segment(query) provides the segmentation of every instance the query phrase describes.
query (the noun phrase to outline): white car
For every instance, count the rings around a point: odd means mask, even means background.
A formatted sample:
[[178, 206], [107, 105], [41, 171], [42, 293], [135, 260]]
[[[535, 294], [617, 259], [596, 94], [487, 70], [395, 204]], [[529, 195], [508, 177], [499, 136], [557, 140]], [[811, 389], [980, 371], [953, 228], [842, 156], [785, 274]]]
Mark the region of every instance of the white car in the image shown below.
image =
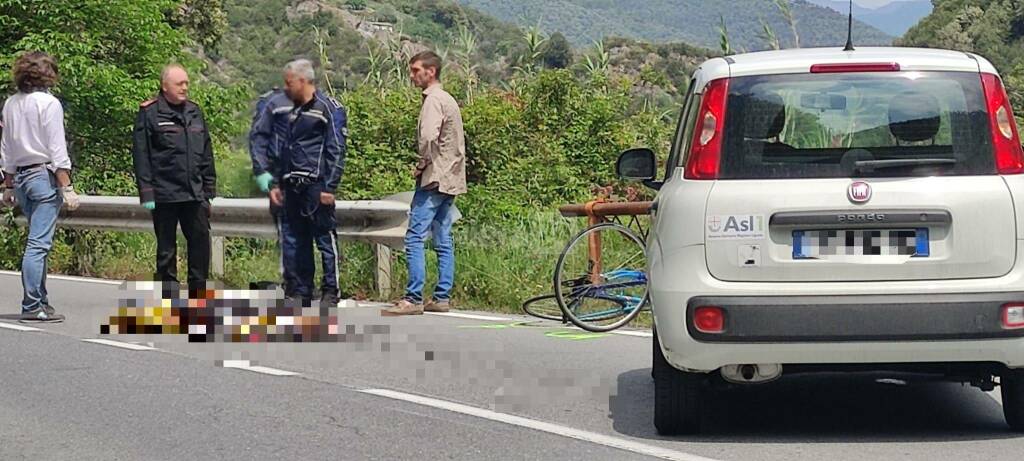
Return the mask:
[[708, 60], [694, 74], [663, 176], [657, 172], [654, 152], [639, 148], [621, 154], [618, 174], [658, 189], [647, 247], [649, 290], [656, 328], [654, 337], [655, 425], [661, 435], [699, 432], [701, 407], [714, 383], [755, 384], [768, 382], [787, 374], [823, 371], [881, 371], [925, 373], [991, 390], [1000, 384], [1007, 423], [1016, 431], [1024, 430], [1024, 153], [1005, 90], [993, 65], [979, 55], [945, 50], [865, 47], [852, 51], [829, 48], [758, 52]]

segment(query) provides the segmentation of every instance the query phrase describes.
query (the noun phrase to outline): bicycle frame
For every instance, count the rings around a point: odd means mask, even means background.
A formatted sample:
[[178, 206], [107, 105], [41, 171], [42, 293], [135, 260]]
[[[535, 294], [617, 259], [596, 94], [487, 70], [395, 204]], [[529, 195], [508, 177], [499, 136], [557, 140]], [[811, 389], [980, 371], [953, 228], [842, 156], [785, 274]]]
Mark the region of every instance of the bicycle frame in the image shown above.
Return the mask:
[[[595, 320], [618, 315], [622, 312], [629, 313], [636, 309], [643, 308], [639, 305], [643, 300], [642, 298], [609, 293], [610, 290], [646, 285], [647, 281], [646, 274], [641, 271], [626, 269], [621, 269], [598, 275], [598, 280], [607, 280], [608, 283], [593, 285], [595, 284], [578, 285], [574, 286], [569, 296], [573, 299], [571, 308], [575, 309], [584, 298], [590, 298], [607, 300], [622, 304], [620, 308], [589, 313], [579, 318], [583, 320]], [[588, 277], [582, 277], [572, 282], [588, 279]], [[594, 278], [589, 275], [590, 280]]]

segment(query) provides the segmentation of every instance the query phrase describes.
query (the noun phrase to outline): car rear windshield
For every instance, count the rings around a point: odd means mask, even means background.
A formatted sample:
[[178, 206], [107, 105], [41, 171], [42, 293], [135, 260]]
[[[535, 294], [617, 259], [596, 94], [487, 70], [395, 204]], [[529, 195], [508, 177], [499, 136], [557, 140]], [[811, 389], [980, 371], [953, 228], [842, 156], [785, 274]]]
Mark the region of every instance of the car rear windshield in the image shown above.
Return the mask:
[[957, 72], [886, 72], [880, 73], [802, 74], [741, 77], [730, 79], [720, 175], [722, 179], [872, 177], [902, 177], [948, 175], [983, 175], [996, 173], [982, 85], [979, 73]]

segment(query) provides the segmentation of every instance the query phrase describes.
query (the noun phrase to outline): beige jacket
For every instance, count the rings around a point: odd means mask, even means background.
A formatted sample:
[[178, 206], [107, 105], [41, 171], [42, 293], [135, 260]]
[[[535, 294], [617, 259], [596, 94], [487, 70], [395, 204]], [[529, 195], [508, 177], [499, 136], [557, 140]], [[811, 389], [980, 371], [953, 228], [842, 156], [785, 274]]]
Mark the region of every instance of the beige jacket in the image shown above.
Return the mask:
[[440, 84], [435, 84], [423, 91], [423, 102], [418, 124], [418, 151], [420, 158], [417, 168], [419, 175], [419, 183], [424, 188], [430, 189], [436, 187], [440, 192], [451, 195], [459, 195], [467, 192], [466, 179], [466, 153], [464, 127], [460, 109], [456, 101], [449, 93], [445, 92]]

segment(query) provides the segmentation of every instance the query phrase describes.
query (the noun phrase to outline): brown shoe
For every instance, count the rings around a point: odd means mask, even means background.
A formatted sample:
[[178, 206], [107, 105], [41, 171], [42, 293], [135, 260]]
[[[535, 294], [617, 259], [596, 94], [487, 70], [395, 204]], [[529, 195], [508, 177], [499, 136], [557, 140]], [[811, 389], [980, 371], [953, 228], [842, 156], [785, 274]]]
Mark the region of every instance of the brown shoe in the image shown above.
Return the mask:
[[424, 311], [429, 312], [440, 312], [442, 313], [450, 311], [450, 300], [443, 300], [441, 301], [431, 300], [424, 304]]
[[423, 305], [419, 304], [415, 304], [405, 299], [403, 299], [394, 303], [393, 307], [381, 310], [381, 316], [394, 316], [417, 315], [422, 315], [424, 311]]

